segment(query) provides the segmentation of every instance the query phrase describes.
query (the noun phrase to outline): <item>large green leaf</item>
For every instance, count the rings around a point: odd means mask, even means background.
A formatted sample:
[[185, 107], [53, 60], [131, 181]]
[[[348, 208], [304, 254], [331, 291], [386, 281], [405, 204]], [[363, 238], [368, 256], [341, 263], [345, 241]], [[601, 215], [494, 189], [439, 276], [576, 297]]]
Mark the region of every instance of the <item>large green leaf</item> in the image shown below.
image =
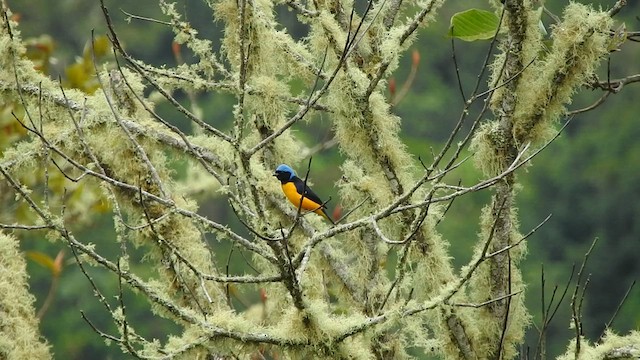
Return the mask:
[[454, 14], [451, 19], [451, 24], [449, 29], [448, 36], [458, 38], [465, 41], [485, 40], [493, 37], [496, 33], [500, 19], [492, 12], [478, 9], [471, 9]]

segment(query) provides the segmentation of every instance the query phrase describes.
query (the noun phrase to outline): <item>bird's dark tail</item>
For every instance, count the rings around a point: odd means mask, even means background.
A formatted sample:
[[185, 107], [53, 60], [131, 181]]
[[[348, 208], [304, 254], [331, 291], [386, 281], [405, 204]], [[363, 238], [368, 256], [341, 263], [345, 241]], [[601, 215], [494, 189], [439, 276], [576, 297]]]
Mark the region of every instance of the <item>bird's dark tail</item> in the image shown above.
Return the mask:
[[336, 223], [326, 211], [323, 207], [321, 210], [322, 215], [334, 225], [336, 225]]

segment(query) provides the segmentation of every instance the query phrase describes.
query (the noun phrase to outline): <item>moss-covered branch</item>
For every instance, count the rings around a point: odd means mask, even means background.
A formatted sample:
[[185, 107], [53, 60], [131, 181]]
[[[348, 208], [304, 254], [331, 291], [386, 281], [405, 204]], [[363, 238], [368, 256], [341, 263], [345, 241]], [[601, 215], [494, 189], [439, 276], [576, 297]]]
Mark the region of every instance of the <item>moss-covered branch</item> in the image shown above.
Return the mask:
[[51, 358], [49, 346], [41, 337], [38, 327], [38, 321], [33, 307], [35, 300], [28, 288], [25, 257], [18, 249], [18, 239], [0, 232], [0, 251], [2, 255], [0, 259], [0, 293], [4, 294], [0, 298], [0, 357], [7, 359], [20, 359], [24, 358], [39, 359], [47, 359]]

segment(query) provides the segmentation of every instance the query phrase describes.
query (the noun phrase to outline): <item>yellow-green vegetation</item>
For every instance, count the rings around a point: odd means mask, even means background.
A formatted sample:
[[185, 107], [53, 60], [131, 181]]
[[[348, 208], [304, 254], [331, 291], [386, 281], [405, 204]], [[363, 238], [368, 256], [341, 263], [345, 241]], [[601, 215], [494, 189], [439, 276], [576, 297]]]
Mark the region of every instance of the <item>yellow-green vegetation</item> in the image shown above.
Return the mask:
[[[497, 113], [507, 113], [512, 119], [507, 128], [497, 120], [489, 121], [483, 125], [474, 139], [473, 147], [477, 152], [476, 162], [485, 174], [496, 175], [505, 169], [501, 165], [506, 160], [502, 157], [512, 138], [519, 149], [528, 143], [539, 144], [543, 141], [548, 140], [554, 135], [556, 122], [565, 112], [565, 105], [571, 103], [571, 97], [580, 86], [589, 78], [608, 52], [608, 44], [612, 41], [609, 32], [613, 22], [606, 13], [578, 3], [571, 3], [566, 7], [562, 21], [554, 26], [551, 35], [553, 42], [550, 50], [543, 44], [538, 26], [539, 16], [532, 10], [527, 18], [521, 53], [510, 55], [520, 58], [523, 67], [514, 73], [505, 68], [505, 55], [498, 56], [492, 66], [491, 85], [496, 86], [505, 83], [505, 76], [516, 76], [517, 87], [512, 94], [518, 97], [515, 103], [505, 102], [505, 93], [510, 91], [508, 85], [498, 88], [491, 102]], [[511, 134], [502, 132], [511, 129]]]
[[[612, 20], [604, 11], [597, 11], [583, 4], [571, 3], [566, 7], [562, 21], [553, 27], [551, 35], [553, 44], [550, 50], [523, 72], [519, 85], [522, 89], [518, 92], [519, 100], [514, 113], [515, 121], [513, 128], [513, 136], [519, 144], [543, 141], [549, 138], [554, 124], [565, 112], [564, 106], [570, 103], [573, 94], [593, 73], [608, 51], [608, 44], [611, 38], [609, 32], [613, 24]], [[533, 59], [538, 54], [529, 54], [524, 60]], [[537, 52], [544, 51], [539, 44]], [[532, 33], [540, 32], [532, 29]]]
[[0, 356], [4, 359], [51, 359], [50, 349], [46, 341], [41, 338], [38, 328], [38, 320], [35, 314], [34, 304], [35, 300], [33, 296], [29, 291], [27, 282], [26, 263], [25, 259], [18, 249], [18, 242], [16, 238], [0, 232], [0, 273], [0, 297], [0, 346]]
[[580, 352], [575, 352], [578, 346], [575, 340], [570, 343], [566, 353], [559, 357], [558, 360], [579, 359], [630, 359], [640, 357], [640, 333], [633, 331], [625, 336], [617, 335], [611, 332], [606, 333], [603, 341], [597, 344], [592, 344], [584, 339], [580, 339]]

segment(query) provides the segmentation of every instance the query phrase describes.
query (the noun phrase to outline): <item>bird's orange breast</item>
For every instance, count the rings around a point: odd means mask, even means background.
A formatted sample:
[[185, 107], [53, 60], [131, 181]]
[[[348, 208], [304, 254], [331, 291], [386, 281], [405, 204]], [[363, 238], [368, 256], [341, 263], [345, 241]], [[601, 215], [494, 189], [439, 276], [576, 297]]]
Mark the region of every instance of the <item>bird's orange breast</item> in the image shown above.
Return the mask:
[[[291, 203], [297, 208], [300, 206], [300, 201], [302, 197], [297, 191], [296, 186], [291, 182], [282, 184], [282, 189], [284, 193]], [[305, 197], [302, 201], [302, 206], [300, 207], [304, 210], [317, 212], [317, 213], [321, 214], [321, 205]]]

